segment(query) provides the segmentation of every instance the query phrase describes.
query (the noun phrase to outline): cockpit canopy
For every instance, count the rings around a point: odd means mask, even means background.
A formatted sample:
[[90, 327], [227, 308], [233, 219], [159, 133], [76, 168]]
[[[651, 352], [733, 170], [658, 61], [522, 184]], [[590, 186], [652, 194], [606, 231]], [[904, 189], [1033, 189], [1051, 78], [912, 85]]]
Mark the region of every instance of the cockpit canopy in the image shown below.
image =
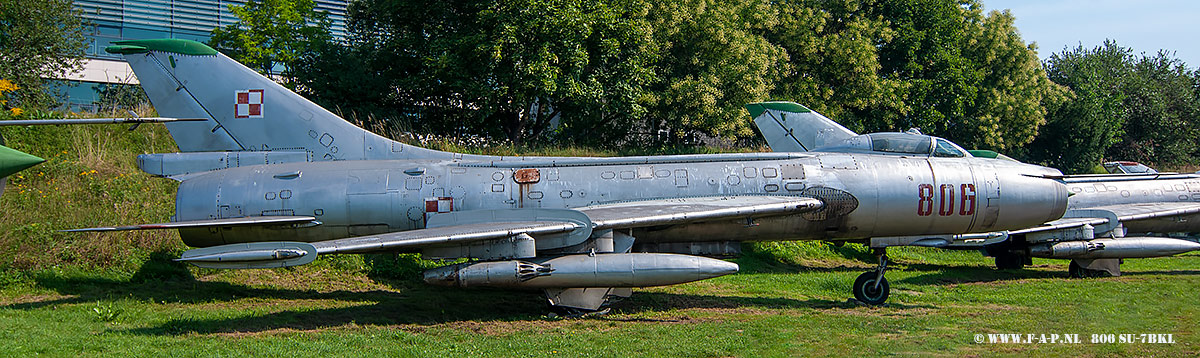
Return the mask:
[[941, 157], [969, 157], [968, 152], [957, 145], [945, 139], [921, 134], [892, 132], [876, 133], [854, 136], [836, 145], [818, 149], [814, 151], [866, 151], [882, 153], [918, 155]]

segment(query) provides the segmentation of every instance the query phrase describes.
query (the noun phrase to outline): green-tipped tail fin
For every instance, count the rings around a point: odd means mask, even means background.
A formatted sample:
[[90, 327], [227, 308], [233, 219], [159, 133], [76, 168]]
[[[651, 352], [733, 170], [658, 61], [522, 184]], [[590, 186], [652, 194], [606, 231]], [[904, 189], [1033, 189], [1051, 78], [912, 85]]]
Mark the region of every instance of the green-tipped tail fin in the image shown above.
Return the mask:
[[764, 138], [774, 152], [803, 152], [843, 141], [858, 134], [840, 125], [826, 117], [799, 104], [791, 102], [774, 101], [747, 104], [746, 107]]

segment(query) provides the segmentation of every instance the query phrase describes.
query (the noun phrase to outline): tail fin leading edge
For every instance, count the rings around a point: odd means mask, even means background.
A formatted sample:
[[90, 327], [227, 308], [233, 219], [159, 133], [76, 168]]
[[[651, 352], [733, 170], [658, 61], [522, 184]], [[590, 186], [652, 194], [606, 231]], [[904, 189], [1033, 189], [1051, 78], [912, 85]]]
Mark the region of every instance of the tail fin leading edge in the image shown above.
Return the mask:
[[836, 143], [857, 135], [853, 132], [828, 118], [801, 105], [791, 102], [774, 101], [747, 104], [746, 107], [759, 130], [773, 151], [778, 152], [802, 152]]

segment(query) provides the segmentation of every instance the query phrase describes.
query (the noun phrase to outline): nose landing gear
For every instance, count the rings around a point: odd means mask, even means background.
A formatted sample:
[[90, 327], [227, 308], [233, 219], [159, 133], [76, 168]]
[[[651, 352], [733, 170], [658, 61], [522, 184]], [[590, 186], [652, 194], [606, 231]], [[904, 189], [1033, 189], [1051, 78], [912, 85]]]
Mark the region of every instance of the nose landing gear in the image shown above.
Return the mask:
[[882, 305], [887, 299], [890, 293], [890, 287], [884, 275], [887, 267], [887, 260], [886, 249], [875, 249], [879, 258], [879, 265], [875, 270], [866, 272], [858, 276], [853, 285], [853, 292], [855, 299], [866, 304], [874, 306]]

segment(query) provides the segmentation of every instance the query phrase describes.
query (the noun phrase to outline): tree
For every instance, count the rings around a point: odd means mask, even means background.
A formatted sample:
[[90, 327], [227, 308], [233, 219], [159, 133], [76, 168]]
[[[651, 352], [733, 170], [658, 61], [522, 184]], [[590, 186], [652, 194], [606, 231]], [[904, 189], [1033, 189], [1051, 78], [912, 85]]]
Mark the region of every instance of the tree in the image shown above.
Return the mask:
[[1125, 117], [1123, 129], [1117, 143], [1108, 148], [1105, 156], [1110, 160], [1129, 160], [1162, 164], [1176, 164], [1195, 160], [1194, 155], [1199, 153], [1196, 145], [1197, 127], [1200, 123], [1200, 99], [1194, 91], [1197, 87], [1196, 72], [1188, 70], [1183, 62], [1163, 50], [1152, 56], [1144, 55], [1134, 62], [1121, 87], [1124, 98], [1122, 106]]
[[743, 106], [747, 103], [768, 99], [786, 67], [789, 54], [763, 36], [766, 30], [779, 25], [776, 9], [768, 3], [751, 0], [717, 1], [713, 0], [653, 1], [646, 17], [651, 27], [658, 60], [653, 65], [657, 77], [649, 89], [652, 101], [644, 121], [644, 130], [655, 133], [661, 130], [669, 132], [675, 141], [695, 132], [724, 137], [746, 137], [755, 135]]
[[243, 6], [230, 5], [229, 8], [240, 20], [223, 28], [214, 29], [209, 45], [221, 51], [232, 58], [264, 74], [281, 73], [284, 84], [291, 85], [294, 78], [292, 69], [302, 55], [332, 41], [332, 36], [329, 30], [330, 23], [325, 12], [315, 10], [315, 0], [251, 0]]
[[39, 1], [0, 1], [0, 79], [10, 81], [17, 88], [6, 95], [8, 106], [13, 108], [22, 107], [45, 107], [54, 103], [54, 98], [45, 87], [47, 78], [60, 78], [81, 69], [86, 43], [81, 16], [69, 0], [43, 0]]
[[785, 49], [789, 59], [784, 77], [771, 97], [801, 103], [837, 121], [851, 130], [862, 132], [871, 132], [896, 129], [904, 130], [917, 124], [896, 122], [911, 110], [905, 102], [905, 93], [910, 85], [904, 76], [884, 76], [892, 71], [884, 69], [880, 51], [896, 38], [897, 34], [871, 2], [851, 0], [847, 1], [780, 3], [780, 24], [768, 29], [768, 38]]
[[1121, 139], [1127, 116], [1123, 103], [1127, 95], [1122, 90], [1132, 68], [1133, 58], [1129, 49], [1119, 46], [1114, 41], [1106, 41], [1103, 45], [1090, 49], [1079, 46], [1074, 49], [1053, 54], [1044, 64], [1049, 79], [1070, 89], [1070, 100], [1050, 108], [1047, 123], [1028, 149], [1028, 158], [1070, 173], [1084, 173], [1101, 161], [1107, 149]]
[[[582, 139], [611, 138], [619, 131], [599, 131], [595, 129], [616, 129], [642, 114], [643, 88], [653, 74], [646, 66], [649, 39], [636, 8], [607, 5], [604, 1], [558, 0], [465, 1], [457, 2], [390, 0], [366, 0], [353, 3], [349, 9], [350, 50], [329, 50], [328, 55], [345, 56], [359, 67], [354, 77], [375, 76], [384, 82], [369, 82], [374, 88], [386, 87], [380, 100], [389, 111], [409, 118], [417, 128], [445, 133], [469, 132], [506, 137], [517, 143], [547, 137], [553, 120], [561, 120], [560, 131]], [[328, 74], [310, 77], [324, 84], [332, 83]], [[328, 89], [322, 93], [343, 96], [344, 89]]]
[[[969, 147], [1005, 150], [1019, 148], [1031, 142], [1038, 132], [1038, 128], [1046, 122], [1047, 108], [1056, 106], [1066, 100], [1066, 90], [1048, 79], [1046, 73], [1040, 64], [1033, 46], [1025, 44], [1013, 24], [1014, 18], [1008, 10], [1001, 12], [992, 12], [978, 22], [965, 47], [964, 57], [974, 64], [973, 70], [979, 72], [973, 100], [965, 107], [961, 117], [947, 129], [945, 135], [950, 136]], [[977, 16], [979, 10], [971, 10], [972, 15]]]
[[778, 3], [780, 22], [768, 28], [767, 38], [787, 50], [786, 74], [772, 94], [774, 98], [798, 101], [838, 121], [854, 131], [869, 132], [921, 128], [924, 132], [949, 138], [967, 146], [1002, 150], [1016, 148], [1031, 141], [1038, 127], [1044, 122], [1046, 107], [1065, 99], [1065, 90], [1046, 79], [1033, 48], [1023, 42], [1013, 25], [1011, 13], [993, 12], [985, 16], [978, 1], [928, 0], [841, 0], [786, 2]]
[[948, 137], [968, 146], [1003, 150], [1018, 148], [1032, 140], [1050, 108], [1065, 99], [1066, 90], [1046, 79], [1033, 47], [1021, 39], [1008, 12], [983, 13], [977, 0], [797, 0], [793, 1], [719, 0], [650, 1], [642, 0], [484, 0], [443, 2], [428, 0], [365, 0], [352, 3], [349, 12], [349, 47], [326, 47], [297, 65], [304, 86], [321, 101], [401, 118], [417, 130], [505, 136], [516, 141], [546, 138], [605, 144], [641, 143], [634, 134], [666, 134], [676, 143], [697, 133], [728, 138], [756, 138], [744, 104], [771, 99], [798, 101], [860, 132], [921, 128], [929, 133]]

